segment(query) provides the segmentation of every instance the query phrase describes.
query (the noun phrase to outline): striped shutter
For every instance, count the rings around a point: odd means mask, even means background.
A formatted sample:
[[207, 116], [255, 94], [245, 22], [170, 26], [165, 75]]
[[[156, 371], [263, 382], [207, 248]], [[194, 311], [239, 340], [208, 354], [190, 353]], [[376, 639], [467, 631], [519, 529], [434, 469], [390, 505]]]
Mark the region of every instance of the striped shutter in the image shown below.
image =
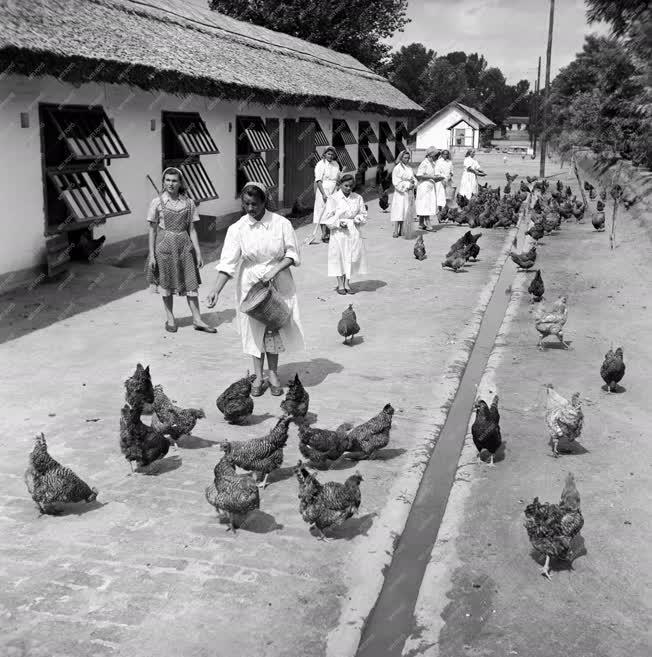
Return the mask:
[[248, 182], [260, 182], [269, 187], [273, 187], [275, 184], [263, 159], [258, 155], [252, 155], [241, 161], [239, 167], [243, 172]]
[[274, 144], [268, 133], [262, 120], [260, 117], [238, 117], [237, 121], [238, 125], [239, 137], [244, 136], [247, 140], [252, 151], [257, 152], [264, 152], [270, 150], [274, 150]]
[[220, 198], [215, 187], [202, 163], [198, 159], [194, 161], [183, 161], [175, 165], [182, 171], [189, 195], [195, 203]]
[[390, 162], [394, 161], [395, 157], [392, 153], [391, 149], [389, 147], [386, 143], [379, 143], [379, 154], [381, 161], [384, 159], [384, 162]]
[[163, 115], [163, 120], [173, 133], [179, 145], [186, 156], [208, 154], [218, 154], [220, 151], [211, 136], [204, 122], [199, 113], [179, 113], [165, 112]]
[[372, 167], [377, 166], [378, 163], [373, 153], [368, 146], [359, 146], [359, 158], [361, 163], [363, 162], [368, 168]]
[[390, 127], [389, 123], [382, 120], [379, 124], [380, 137], [380, 141], [383, 142], [391, 141], [395, 141], [396, 138]]
[[346, 147], [342, 146], [343, 147], [335, 147], [336, 153], [337, 151], [338, 161], [341, 167], [342, 171], [354, 171], [356, 168], [348, 152]]
[[318, 120], [314, 120], [315, 128], [315, 147], [325, 147], [329, 145], [329, 143], [324, 132], [323, 131], [320, 124]]
[[370, 122], [366, 121], [360, 121], [359, 128], [360, 128], [359, 141], [363, 142], [364, 139], [367, 143], [378, 143], [378, 138]]
[[351, 145], [358, 144], [350, 129], [346, 120], [340, 119], [333, 119], [333, 142], [345, 145]]

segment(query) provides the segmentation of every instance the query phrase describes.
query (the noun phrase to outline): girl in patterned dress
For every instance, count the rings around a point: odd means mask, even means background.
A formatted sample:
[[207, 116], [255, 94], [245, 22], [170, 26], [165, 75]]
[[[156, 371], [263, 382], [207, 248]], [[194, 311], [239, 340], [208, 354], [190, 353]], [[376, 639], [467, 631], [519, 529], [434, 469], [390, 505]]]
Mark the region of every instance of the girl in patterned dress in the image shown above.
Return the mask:
[[169, 332], [177, 332], [177, 326], [173, 311], [173, 295], [186, 296], [193, 318], [194, 329], [210, 333], [216, 333], [216, 329], [208, 325], [202, 320], [199, 308], [198, 289], [200, 282], [199, 268], [204, 266], [194, 225], [199, 219], [197, 208], [186, 192], [181, 171], [174, 167], [167, 167], [163, 173], [163, 192], [151, 202], [147, 218], [149, 225], [149, 256], [146, 273], [146, 279], [151, 288], [159, 292], [163, 300], [166, 316], [165, 329]]

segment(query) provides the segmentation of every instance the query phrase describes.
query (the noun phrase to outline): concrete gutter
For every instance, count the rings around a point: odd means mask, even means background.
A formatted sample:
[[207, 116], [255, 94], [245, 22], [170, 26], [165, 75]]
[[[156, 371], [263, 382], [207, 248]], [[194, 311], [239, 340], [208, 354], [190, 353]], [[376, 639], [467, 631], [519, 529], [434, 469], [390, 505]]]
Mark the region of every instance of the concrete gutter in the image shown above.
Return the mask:
[[326, 657], [353, 657], [357, 652], [364, 624], [372, 609], [382, 589], [385, 573], [391, 562], [399, 538], [403, 531], [424, 472], [446, 418], [448, 410], [455, 397], [465, 368], [478, 335], [484, 314], [510, 250], [512, 241], [518, 229], [512, 227], [507, 234], [504, 244], [467, 326], [459, 339], [461, 344], [448, 361], [443, 377], [437, 382], [438, 388], [432, 390], [434, 412], [427, 422], [414, 427], [414, 431], [424, 433], [419, 446], [411, 451], [405, 473], [396, 480], [389, 494], [389, 501], [369, 533], [369, 540], [359, 544], [351, 554], [349, 571], [343, 578], [349, 585], [350, 597], [342, 607], [338, 624], [328, 635]]

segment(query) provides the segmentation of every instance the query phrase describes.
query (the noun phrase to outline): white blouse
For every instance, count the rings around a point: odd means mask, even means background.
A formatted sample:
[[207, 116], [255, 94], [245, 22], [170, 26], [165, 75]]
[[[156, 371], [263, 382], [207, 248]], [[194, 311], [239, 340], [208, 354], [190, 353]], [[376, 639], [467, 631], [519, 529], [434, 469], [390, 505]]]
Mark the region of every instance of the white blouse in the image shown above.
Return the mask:
[[179, 197], [174, 201], [167, 192], [163, 192], [160, 197], [154, 198], [150, 204], [147, 215], [147, 221], [151, 223], [157, 224], [160, 228], [165, 229], [163, 214], [161, 211], [161, 202], [168, 208], [175, 211], [182, 211], [189, 202], [191, 209], [191, 215], [193, 223], [200, 220], [197, 208], [193, 200], [186, 197]]
[[319, 181], [323, 182], [328, 181], [337, 182], [340, 176], [340, 169], [338, 164], [334, 161], [329, 162], [325, 159], [322, 158], [315, 166], [314, 173], [314, 178], [316, 182]]

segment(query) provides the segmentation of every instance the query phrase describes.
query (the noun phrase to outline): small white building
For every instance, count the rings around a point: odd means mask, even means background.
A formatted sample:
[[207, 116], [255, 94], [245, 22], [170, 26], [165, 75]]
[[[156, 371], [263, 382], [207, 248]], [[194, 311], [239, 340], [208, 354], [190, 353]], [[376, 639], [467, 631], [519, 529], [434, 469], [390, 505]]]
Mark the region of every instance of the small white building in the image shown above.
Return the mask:
[[51, 275], [66, 265], [73, 233], [89, 228], [106, 237], [103, 259], [141, 251], [146, 245], [146, 212], [166, 165], [181, 167], [201, 216], [200, 239], [208, 240], [242, 213], [238, 193], [247, 180], [261, 180], [272, 187], [278, 207], [290, 207], [296, 202], [310, 208], [314, 197], [313, 165], [327, 144], [335, 145], [342, 168], [353, 171], [364, 161], [371, 179], [379, 162], [393, 160], [407, 135], [407, 118], [423, 109], [351, 56], [210, 11], [207, 6], [180, 0], [157, 0], [153, 4], [131, 0], [34, 0], [0, 3], [0, 187], [4, 205], [0, 218], [0, 288], [4, 291], [30, 279], [47, 264]]
[[416, 148], [420, 150], [433, 146], [440, 149], [459, 150], [479, 147], [481, 130], [495, 127], [494, 123], [478, 110], [454, 101], [443, 108], [412, 130], [411, 135], [416, 135]]

